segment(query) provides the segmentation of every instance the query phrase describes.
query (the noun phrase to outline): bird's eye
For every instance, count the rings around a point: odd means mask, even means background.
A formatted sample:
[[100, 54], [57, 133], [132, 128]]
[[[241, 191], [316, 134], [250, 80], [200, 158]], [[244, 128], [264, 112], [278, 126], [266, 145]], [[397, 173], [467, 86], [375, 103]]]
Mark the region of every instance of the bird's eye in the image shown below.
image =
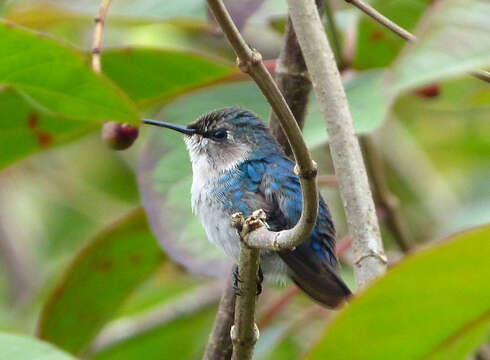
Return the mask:
[[214, 131], [212, 135], [213, 139], [220, 140], [222, 140], [226, 138], [227, 136], [227, 131], [223, 129], [219, 129], [215, 131]]

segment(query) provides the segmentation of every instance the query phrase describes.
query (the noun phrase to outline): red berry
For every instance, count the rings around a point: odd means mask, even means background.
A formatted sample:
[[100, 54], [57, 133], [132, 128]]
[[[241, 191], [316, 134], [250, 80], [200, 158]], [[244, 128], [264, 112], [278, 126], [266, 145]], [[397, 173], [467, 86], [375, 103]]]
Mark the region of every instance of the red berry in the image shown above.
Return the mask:
[[104, 123], [101, 134], [102, 141], [106, 143], [109, 147], [115, 150], [124, 150], [130, 147], [136, 139], [139, 133], [138, 128], [128, 124], [121, 124], [117, 122], [112, 121]]

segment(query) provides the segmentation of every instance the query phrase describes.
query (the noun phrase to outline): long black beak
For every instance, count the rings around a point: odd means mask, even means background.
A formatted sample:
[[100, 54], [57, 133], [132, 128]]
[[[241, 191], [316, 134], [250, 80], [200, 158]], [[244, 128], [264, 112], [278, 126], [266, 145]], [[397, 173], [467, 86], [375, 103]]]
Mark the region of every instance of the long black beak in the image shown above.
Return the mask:
[[162, 122], [149, 119], [142, 119], [143, 123], [151, 125], [153, 125], [170, 129], [177, 131], [186, 135], [192, 135], [197, 133], [196, 129], [191, 129], [181, 126], [165, 122]]

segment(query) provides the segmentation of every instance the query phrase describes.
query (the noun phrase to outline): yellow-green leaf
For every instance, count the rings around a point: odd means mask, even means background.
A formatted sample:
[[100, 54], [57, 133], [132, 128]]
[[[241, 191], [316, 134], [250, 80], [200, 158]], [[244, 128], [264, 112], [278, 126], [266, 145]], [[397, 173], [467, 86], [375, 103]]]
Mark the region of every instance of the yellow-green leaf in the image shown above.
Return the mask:
[[372, 360], [387, 359], [407, 360], [428, 359], [463, 359], [482, 341], [485, 334], [490, 328], [490, 224], [455, 236], [427, 250], [409, 256], [372, 285], [349, 305], [333, 322], [322, 339], [313, 349], [307, 358], [311, 360], [328, 359]]

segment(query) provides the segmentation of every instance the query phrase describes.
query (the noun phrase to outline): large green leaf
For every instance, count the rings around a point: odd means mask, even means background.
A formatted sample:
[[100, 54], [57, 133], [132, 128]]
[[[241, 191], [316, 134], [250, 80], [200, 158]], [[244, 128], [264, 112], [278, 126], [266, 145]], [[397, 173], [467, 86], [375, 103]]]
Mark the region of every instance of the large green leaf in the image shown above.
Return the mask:
[[122, 303], [134, 289], [160, 266], [164, 257], [154, 238], [149, 231], [145, 216], [141, 209], [137, 209], [95, 237], [89, 245], [77, 255], [64, 277], [53, 292], [45, 305], [41, 315], [38, 332], [39, 336], [75, 354], [84, 348], [107, 321], [111, 319]]
[[391, 67], [386, 80], [387, 88], [394, 94], [404, 90], [409, 89], [434, 80], [449, 77], [482, 67], [490, 66], [490, 22], [488, 18], [490, 11], [490, 2], [483, 0], [446, 0], [440, 2], [429, 11], [427, 15], [422, 21], [416, 34], [418, 38], [416, 43], [409, 46], [402, 52]]
[[102, 76], [93, 72], [84, 57], [73, 49], [41, 34], [32, 32], [5, 22], [0, 22], [0, 47], [2, 51], [0, 55], [0, 85], [6, 85], [14, 88], [35, 105], [53, 114], [68, 118], [91, 123], [100, 123], [104, 121], [111, 120], [136, 124], [140, 120], [135, 107], [123, 93]]
[[172, 50], [162, 50], [146, 48], [129, 48], [125, 49], [116, 49], [103, 51], [102, 64], [104, 72], [124, 90], [141, 107], [146, 107], [155, 103], [165, 102], [180, 94], [205, 85], [229, 75], [235, 71], [230, 65], [217, 60], [213, 60], [194, 53]]
[[323, 338], [309, 355], [307, 359], [360, 359], [364, 360], [377, 359], [462, 359], [484, 339], [485, 334], [490, 328], [490, 275], [490, 224], [455, 236], [429, 249], [408, 257], [371, 286], [351, 303], [334, 321]]
[[[388, 29], [384, 27], [363, 13], [360, 13], [356, 44], [356, 56], [354, 62], [356, 68], [361, 69], [384, 67], [391, 63], [406, 42]], [[429, 0], [400, 0], [394, 1], [378, 0], [374, 0], [369, 2], [375, 9], [396, 23], [408, 30], [413, 28], [427, 7], [433, 1]]]
[[199, 352], [203, 349], [210, 332], [216, 312], [216, 308], [212, 307], [196, 313], [186, 314], [168, 323], [156, 328], [147, 331], [127, 340], [112, 346], [98, 354], [93, 358], [97, 360], [131, 360], [135, 359], [156, 360], [165, 360], [170, 358], [176, 360], [194, 359], [199, 358]]
[[49, 344], [30, 337], [5, 333], [0, 333], [0, 360], [74, 360], [73, 357]]
[[45, 149], [49, 147], [78, 137], [96, 128], [97, 124], [71, 120], [49, 115], [33, 106], [15, 91], [7, 88], [0, 91], [0, 114], [2, 114], [0, 121], [0, 169], [5, 166], [32, 153]]

